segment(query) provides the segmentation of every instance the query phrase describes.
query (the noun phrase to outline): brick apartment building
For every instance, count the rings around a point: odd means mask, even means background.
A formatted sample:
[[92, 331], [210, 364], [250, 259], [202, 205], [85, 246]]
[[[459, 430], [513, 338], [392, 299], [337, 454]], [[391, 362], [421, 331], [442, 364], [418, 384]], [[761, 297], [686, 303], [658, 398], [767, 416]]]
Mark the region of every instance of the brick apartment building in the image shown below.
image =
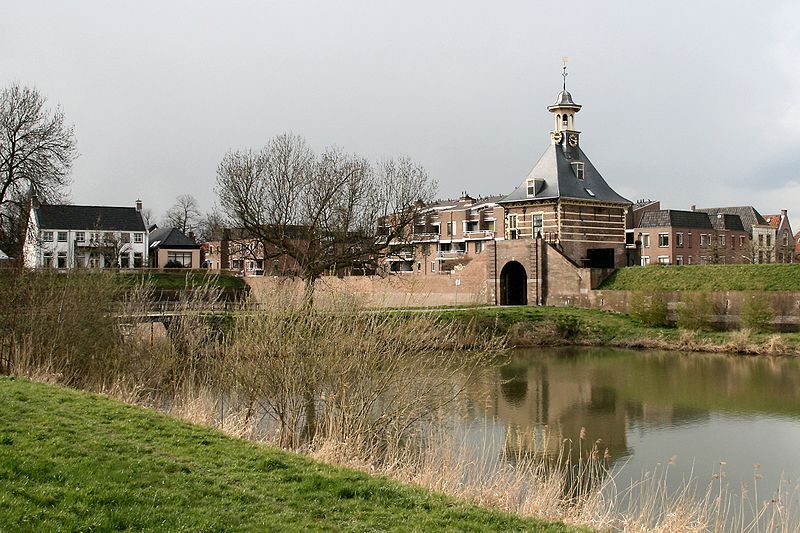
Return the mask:
[[764, 218], [774, 232], [774, 245], [768, 250], [770, 262], [787, 263], [793, 263], [795, 259], [794, 251], [796, 243], [789, 221], [787, 210], [781, 210], [780, 215], [765, 215]]
[[488, 244], [504, 233], [503, 209], [497, 202], [502, 196], [496, 196], [476, 199], [464, 193], [459, 199], [442, 201], [420, 207], [407, 237], [403, 240], [397, 240], [392, 243], [386, 261], [389, 271], [410, 273], [433, 274], [451, 271], [468, 262], [483, 252]]
[[660, 264], [686, 265], [699, 264], [735, 263], [749, 262], [749, 233], [745, 229], [738, 215], [719, 213], [713, 216], [706, 212], [677, 210], [645, 211], [635, 231], [636, 240], [641, 243], [641, 265]]

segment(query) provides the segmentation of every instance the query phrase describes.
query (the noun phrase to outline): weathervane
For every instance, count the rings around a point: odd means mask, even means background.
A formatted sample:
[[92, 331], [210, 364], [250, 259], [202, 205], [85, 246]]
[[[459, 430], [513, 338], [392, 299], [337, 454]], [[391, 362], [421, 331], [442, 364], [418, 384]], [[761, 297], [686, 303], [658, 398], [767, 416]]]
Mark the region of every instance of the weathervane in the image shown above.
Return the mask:
[[563, 91], [566, 91], [566, 78], [568, 74], [566, 71], [567, 67], [568, 60], [568, 56], [563, 56], [562, 59], [563, 64], [562, 65], [563, 88]]

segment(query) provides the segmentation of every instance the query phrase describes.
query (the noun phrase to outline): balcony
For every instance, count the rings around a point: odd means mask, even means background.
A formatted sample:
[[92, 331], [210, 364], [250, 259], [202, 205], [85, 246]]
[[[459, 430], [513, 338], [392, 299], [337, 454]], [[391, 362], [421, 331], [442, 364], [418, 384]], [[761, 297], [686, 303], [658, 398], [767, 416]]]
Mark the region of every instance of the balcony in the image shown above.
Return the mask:
[[487, 230], [473, 230], [469, 231], [465, 231], [464, 235], [466, 239], [493, 239], [495, 236], [495, 232]]
[[403, 261], [414, 261], [414, 252], [398, 252], [396, 253], [391, 253], [386, 256], [386, 261], [390, 262]]
[[435, 242], [439, 240], [439, 233], [417, 233], [412, 235], [411, 240], [414, 242]]
[[441, 251], [437, 252], [437, 260], [453, 260], [460, 259], [464, 257], [467, 251], [461, 250], [451, 250], [449, 251]]

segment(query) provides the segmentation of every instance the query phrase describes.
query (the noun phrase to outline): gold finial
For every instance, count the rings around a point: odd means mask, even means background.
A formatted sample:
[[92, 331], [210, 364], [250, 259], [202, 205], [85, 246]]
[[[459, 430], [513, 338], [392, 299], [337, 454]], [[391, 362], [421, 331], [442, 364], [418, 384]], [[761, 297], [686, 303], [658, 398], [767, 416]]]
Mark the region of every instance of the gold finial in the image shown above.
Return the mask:
[[568, 74], [566, 71], [567, 67], [568, 60], [568, 56], [563, 56], [562, 59], [562, 67], [563, 87], [563, 91], [566, 91], [566, 78]]

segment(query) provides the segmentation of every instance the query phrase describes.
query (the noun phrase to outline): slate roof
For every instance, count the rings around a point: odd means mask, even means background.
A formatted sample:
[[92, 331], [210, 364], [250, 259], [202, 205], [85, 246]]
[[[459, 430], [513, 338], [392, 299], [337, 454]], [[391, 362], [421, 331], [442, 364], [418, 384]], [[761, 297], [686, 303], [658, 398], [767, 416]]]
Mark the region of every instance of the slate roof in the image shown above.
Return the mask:
[[160, 228], [153, 231], [149, 234], [150, 248], [181, 248], [185, 249], [190, 248], [195, 249], [199, 249], [200, 245], [176, 228]]
[[[499, 203], [548, 199], [566, 198], [610, 202], [631, 205], [630, 201], [616, 193], [608, 184], [585, 155], [583, 151], [578, 148], [578, 157], [574, 159], [567, 159], [560, 145], [551, 144], [519, 186]], [[574, 161], [584, 163], [584, 180], [579, 180], [576, 176], [571, 165]], [[528, 197], [527, 192], [527, 179], [537, 179], [537, 189], [535, 197]]]
[[754, 225], [767, 225], [767, 222], [761, 214], [752, 206], [735, 206], [733, 207], [718, 207], [697, 209], [697, 211], [706, 212], [711, 216], [715, 216], [720, 213], [727, 214], [738, 215], [746, 232], [751, 232]]
[[124, 231], [146, 231], [145, 224], [139, 211], [132, 207], [87, 206], [75, 205], [55, 205], [43, 204], [34, 210], [40, 229], [83, 230]]
[[659, 210], [644, 213], [638, 227], [642, 228], [649, 227], [671, 227], [684, 228], [713, 229], [713, 227], [708, 213], [695, 211], [671, 210]]
[[714, 228], [718, 230], [722, 230], [745, 231], [742, 221], [738, 215], [720, 213], [715, 216], [708, 215]]

